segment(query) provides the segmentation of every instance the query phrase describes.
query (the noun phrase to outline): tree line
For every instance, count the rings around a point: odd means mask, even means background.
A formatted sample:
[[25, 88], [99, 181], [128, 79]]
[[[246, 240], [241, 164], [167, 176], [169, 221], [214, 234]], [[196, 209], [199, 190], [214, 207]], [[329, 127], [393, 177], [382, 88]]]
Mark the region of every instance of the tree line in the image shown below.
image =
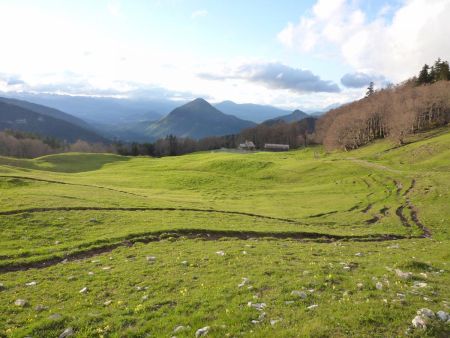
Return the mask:
[[53, 154], [67, 152], [84, 152], [97, 153], [116, 152], [115, 146], [99, 143], [89, 143], [83, 140], [79, 140], [73, 143], [69, 143], [61, 141], [55, 138], [41, 136], [37, 134], [19, 131], [7, 130], [3, 131], [0, 131], [0, 156], [5, 156], [21, 158], [33, 158]]
[[197, 140], [189, 138], [185, 138], [169, 135], [152, 143], [135, 143], [127, 144], [119, 142], [115, 144], [118, 153], [127, 156], [153, 156], [157, 157], [168, 156], [175, 156], [200, 151], [206, 151], [215, 150], [223, 148], [233, 149], [238, 148], [240, 143], [247, 141], [252, 141], [255, 145], [257, 149], [264, 149], [264, 143], [275, 143], [288, 144], [291, 149], [307, 146], [313, 142], [312, 137], [316, 120], [316, 118], [310, 117], [297, 122], [289, 123], [280, 121], [272, 125], [262, 124], [251, 128], [245, 129], [238, 134], [205, 138]]

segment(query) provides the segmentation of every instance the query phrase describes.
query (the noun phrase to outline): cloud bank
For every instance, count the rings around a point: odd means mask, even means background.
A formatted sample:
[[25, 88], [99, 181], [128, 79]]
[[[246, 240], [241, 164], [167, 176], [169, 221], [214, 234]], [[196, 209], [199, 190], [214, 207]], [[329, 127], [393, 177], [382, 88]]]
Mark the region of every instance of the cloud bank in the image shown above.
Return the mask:
[[243, 64], [225, 74], [200, 73], [199, 77], [209, 80], [217, 80], [238, 79], [260, 84], [271, 89], [286, 89], [298, 93], [322, 92], [333, 93], [341, 92], [339, 86], [333, 82], [323, 80], [318, 76], [309, 71], [290, 67], [280, 63], [272, 62], [274, 63], [251, 63]]

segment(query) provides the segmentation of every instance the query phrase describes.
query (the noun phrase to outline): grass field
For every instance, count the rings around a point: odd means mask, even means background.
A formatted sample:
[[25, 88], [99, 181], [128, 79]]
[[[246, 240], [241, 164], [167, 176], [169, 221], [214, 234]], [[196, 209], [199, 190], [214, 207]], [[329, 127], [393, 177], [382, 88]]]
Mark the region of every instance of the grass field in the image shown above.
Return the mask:
[[[207, 336], [220, 337], [378, 336], [383, 337], [412, 336], [449, 337], [450, 325], [437, 319], [429, 320], [426, 329], [411, 329], [411, 322], [420, 308], [449, 312], [450, 292], [450, 193], [450, 131], [446, 128], [412, 138], [409, 144], [399, 147], [384, 140], [352, 152], [325, 153], [319, 146], [285, 153], [253, 153], [245, 154], [212, 152], [165, 158], [132, 158], [102, 154], [71, 154], [53, 155], [31, 160], [0, 158], [0, 337], [57, 337], [69, 327], [77, 337], [192, 337], [199, 328], [209, 327]], [[15, 305], [20, 298], [25, 304]]]

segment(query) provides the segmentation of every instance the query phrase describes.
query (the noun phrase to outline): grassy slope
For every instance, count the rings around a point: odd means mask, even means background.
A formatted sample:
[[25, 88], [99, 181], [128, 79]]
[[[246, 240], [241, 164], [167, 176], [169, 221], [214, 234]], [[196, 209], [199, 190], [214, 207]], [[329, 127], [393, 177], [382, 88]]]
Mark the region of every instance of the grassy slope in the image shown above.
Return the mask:
[[[152, 234], [156, 232], [184, 229], [205, 229], [209, 231], [262, 231], [268, 233], [303, 232], [355, 236], [390, 234], [419, 236], [423, 233], [415, 224], [408, 207], [408, 201], [417, 212], [418, 218], [432, 233], [432, 239], [414, 238], [391, 242], [358, 243], [354, 242], [318, 243], [313, 241], [265, 240], [246, 241], [237, 239], [210, 241], [170, 238], [158, 242], [117, 249], [94, 258], [60, 264], [44, 269], [5, 273], [0, 278], [7, 288], [0, 293], [0, 335], [20, 336], [27, 333], [37, 336], [57, 336], [66, 326], [73, 326], [80, 336], [120, 335], [141, 336], [145, 333], [168, 337], [176, 325], [190, 325], [191, 329], [176, 336], [192, 335], [196, 328], [211, 324], [213, 336], [244, 334], [258, 336], [334, 335], [403, 335], [418, 308], [444, 309], [449, 296], [448, 286], [449, 235], [450, 133], [445, 129], [402, 147], [382, 141], [349, 153], [324, 154], [319, 147], [285, 153], [230, 154], [226, 153], [201, 153], [164, 159], [130, 158], [108, 155], [64, 154], [29, 160], [0, 159], [0, 212], [36, 208], [76, 207], [121, 208], [189, 208], [252, 213], [256, 216], [179, 210], [141, 211], [87, 210], [28, 212], [0, 216], [1, 228], [0, 267], [41, 261]], [[250, 323], [259, 313], [245, 305], [255, 297], [267, 304], [267, 318], [259, 324]], [[316, 290], [305, 299], [286, 306], [293, 289]], [[403, 282], [389, 269], [396, 267], [413, 272], [415, 279]], [[435, 324], [425, 333], [431, 335], [443, 334], [448, 328]], [[13, 305], [16, 298], [26, 298], [31, 306], [20, 309]], [[253, 289], [236, 287], [242, 277], [250, 278]], [[427, 280], [428, 286], [420, 290], [412, 287], [414, 280]], [[410, 227], [403, 226], [396, 212], [400, 206]], [[157, 263], [150, 265], [144, 260], [147, 254], [157, 255]], [[257, 214], [296, 221], [291, 224], [278, 219], [263, 219]], [[382, 291], [376, 289], [373, 277], [385, 284]], [[49, 306], [48, 310], [38, 312], [33, 309], [38, 304]], [[84, 286], [90, 287], [87, 296], [77, 293]], [[57, 320], [47, 319], [52, 312], [63, 316]], [[272, 328], [268, 319], [283, 319]], [[305, 308], [314, 303], [320, 305], [313, 312]], [[34, 287], [24, 286], [32, 279], [39, 283]], [[227, 254], [222, 258], [214, 253], [223, 249]], [[147, 291], [137, 291], [135, 286], [147, 286]], [[364, 252], [364, 257], [355, 257], [355, 252]], [[365, 284], [360, 291], [355, 284], [359, 282]], [[114, 301], [109, 307], [102, 304], [107, 300]], [[397, 243], [401, 249], [387, 249]], [[406, 294], [404, 301], [396, 293]], [[140, 298], [145, 294], [150, 297], [144, 301]], [[101, 270], [106, 264], [112, 270]], [[188, 267], [180, 264], [187, 259]], [[414, 179], [416, 185], [408, 191]]]

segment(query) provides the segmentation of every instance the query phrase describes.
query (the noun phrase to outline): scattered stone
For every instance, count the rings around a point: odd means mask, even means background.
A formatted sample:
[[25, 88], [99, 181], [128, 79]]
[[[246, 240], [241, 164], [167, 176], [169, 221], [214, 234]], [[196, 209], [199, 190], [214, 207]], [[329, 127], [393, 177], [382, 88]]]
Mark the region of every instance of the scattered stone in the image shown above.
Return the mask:
[[92, 276], [93, 274], [94, 276], [94, 272], [90, 271], [89, 273], [88, 271], [88, 275]]
[[364, 256], [364, 254], [360, 252], [359, 252], [355, 254], [355, 256], [360, 257]]
[[400, 248], [399, 244], [394, 244], [387, 247], [389, 249], [399, 249]]
[[219, 251], [217, 251], [216, 254], [220, 256], [224, 256], [225, 254], [225, 252], [221, 250]]
[[382, 290], [383, 288], [383, 284], [381, 282], [377, 282], [375, 286], [377, 290]]
[[69, 337], [74, 335], [74, 331], [73, 328], [69, 327], [70, 328], [66, 328], [59, 336], [59, 338], [64, 338]]
[[66, 279], [68, 279], [68, 281], [72, 281], [76, 279], [76, 277], [74, 276], [70, 276]]
[[258, 316], [258, 320], [262, 321], [263, 320], [265, 319], [266, 315], [266, 314], [267, 313], [263, 312]]
[[272, 319], [271, 321], [270, 319], [270, 324], [273, 326], [277, 324], [277, 323], [281, 321], [280, 319]]
[[156, 261], [156, 257], [154, 256], [146, 256], [146, 258], [147, 262], [152, 263], [154, 263]]
[[428, 278], [427, 274], [422, 272], [421, 271], [420, 275], [425, 278]]
[[266, 303], [256, 303], [248, 302], [247, 306], [252, 307], [259, 311], [261, 311], [266, 307]]
[[313, 304], [313, 305], [307, 307], [308, 310], [311, 310], [316, 308], [319, 306], [317, 304]]
[[148, 300], [149, 296], [147, 295], [145, 295], [141, 297], [141, 300], [145, 301]]
[[21, 307], [25, 307], [27, 305], [27, 301], [23, 299], [17, 299], [14, 304], [17, 306]]
[[421, 309], [417, 311], [417, 315], [419, 315], [423, 317], [432, 318], [436, 317], [435, 316], [435, 313], [431, 310], [427, 308], [421, 308]]
[[412, 324], [414, 328], [425, 329], [426, 329], [426, 320], [422, 317], [418, 315], [417, 317], [416, 315], [412, 321]]
[[249, 279], [245, 277], [244, 278], [243, 276], [242, 281], [238, 286], [240, 288], [244, 286], [249, 283]]
[[357, 287], [358, 289], [362, 289], [364, 287], [363, 283], [359, 282], [361, 283], [357, 283]]
[[3, 283], [0, 283], [0, 291], [7, 289], [6, 288]]
[[350, 271], [351, 269], [351, 267], [349, 266], [344, 266], [343, 269], [347, 271]]
[[208, 333], [210, 329], [210, 327], [208, 326], [201, 328], [196, 331], [195, 336], [197, 338], [202, 336], [206, 336]]
[[110, 266], [106, 266], [102, 268], [102, 270], [106, 270], [104, 271], [109, 270], [112, 268]]
[[87, 293], [88, 289], [89, 288], [85, 287], [83, 288], [78, 292], [83, 294]]
[[297, 290], [295, 290], [291, 292], [291, 295], [294, 296], [304, 299], [307, 298], [307, 294], [305, 292]]
[[58, 320], [62, 318], [62, 316], [60, 314], [56, 313], [51, 315], [48, 317], [48, 318], [52, 320]]
[[37, 284], [37, 282], [35, 281], [31, 281], [33, 282], [29, 282], [24, 285], [28, 286], [36, 286]]
[[181, 264], [187, 266], [188, 265], [188, 261], [184, 260], [186, 261], [182, 261]]
[[243, 256], [244, 255], [247, 255], [247, 251], [243, 250], [245, 251], [242, 251]]
[[88, 222], [95, 223], [99, 223], [99, 222], [96, 218], [92, 218], [88, 220], [90, 221]]
[[410, 272], [404, 272], [399, 269], [395, 269], [395, 274], [396, 272], [397, 277], [401, 278], [399, 279], [407, 280], [411, 279], [413, 276], [414, 275]]
[[287, 305], [290, 305], [296, 303], [293, 301], [285, 301], [286, 306]]
[[64, 260], [60, 262], [63, 264], [64, 264], [68, 263], [68, 259], [64, 259]]
[[107, 306], [109, 305], [113, 302], [111, 300], [108, 300], [103, 303], [106, 307]]
[[59, 245], [60, 244], [60, 240], [59, 242], [58, 240], [54, 242], [55, 245]]
[[187, 326], [180, 325], [176, 327], [175, 328], [173, 331], [173, 333], [177, 333], [185, 331], [191, 329], [189, 328], [191, 327]]
[[437, 312], [436, 315], [440, 320], [445, 322], [449, 320], [450, 320], [450, 317], [448, 313], [444, 311], [441, 310]]
[[252, 320], [251, 323], [255, 324], [259, 324], [261, 322], [257, 320]]
[[35, 310], [35, 311], [39, 312], [44, 311], [48, 309], [48, 307], [40, 304], [38, 305], [34, 308]]

